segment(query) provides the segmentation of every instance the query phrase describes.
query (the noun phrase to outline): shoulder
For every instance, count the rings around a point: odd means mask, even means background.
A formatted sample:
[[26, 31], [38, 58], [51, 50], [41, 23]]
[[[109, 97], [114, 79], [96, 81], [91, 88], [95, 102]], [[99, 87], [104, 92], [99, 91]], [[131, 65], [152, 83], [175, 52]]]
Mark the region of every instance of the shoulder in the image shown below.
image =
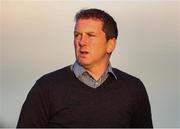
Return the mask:
[[148, 101], [148, 97], [146, 89], [142, 81], [138, 78], [134, 76], [119, 70], [115, 68], [113, 68], [113, 70], [117, 77], [117, 83], [115, 84], [118, 84], [121, 91], [123, 88], [123, 92], [128, 95], [132, 95], [132, 97], [134, 100], [138, 100], [138, 101], [143, 99], [147, 99], [145, 100]]
[[73, 74], [70, 68], [70, 66], [67, 66], [65, 67], [52, 72], [46, 74], [42, 76], [38, 79], [33, 87], [33, 88], [42, 90], [42, 89], [49, 90], [53, 88], [53, 89], [56, 88], [63, 88], [66, 84], [67, 82], [68, 84], [70, 77], [71, 79]]
[[144, 90], [144, 85], [140, 79], [134, 76], [120, 70], [116, 68], [113, 68], [113, 71], [117, 77], [117, 81], [123, 84], [127, 87], [130, 88], [130, 87], [133, 88], [139, 88], [137, 89], [141, 88], [139, 89], [143, 88]]
[[127, 73], [116, 68], [113, 68], [113, 71], [119, 80], [120, 79], [126, 81], [126, 80], [131, 81], [136, 81], [140, 79], [136, 77]]
[[71, 71], [70, 66], [67, 66], [65, 67], [52, 72], [46, 74], [39, 78], [37, 81], [44, 82], [45, 81], [46, 82], [50, 82], [48, 81], [52, 82], [60, 80], [63, 81], [61, 80], [66, 80], [68, 75], [69, 76], [70, 76], [72, 72]]
[[73, 75], [71, 70], [70, 67], [71, 66], [67, 66], [63, 68], [46, 74], [39, 78], [35, 83], [30, 90], [28, 94], [28, 99], [29, 97], [34, 98], [38, 98], [39, 96], [43, 96], [45, 98], [49, 98], [49, 96], [56, 98], [56, 96], [63, 96], [66, 92], [68, 89], [67, 84], [72, 81], [69, 81], [69, 78], [73, 78], [71, 76]]

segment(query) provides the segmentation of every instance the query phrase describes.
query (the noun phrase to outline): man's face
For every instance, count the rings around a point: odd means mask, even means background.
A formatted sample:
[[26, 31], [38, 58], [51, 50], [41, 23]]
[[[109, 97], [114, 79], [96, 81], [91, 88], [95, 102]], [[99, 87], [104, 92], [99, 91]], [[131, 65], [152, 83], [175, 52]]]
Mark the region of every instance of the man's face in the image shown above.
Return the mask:
[[109, 47], [113, 47], [107, 42], [110, 42], [106, 40], [106, 38], [105, 34], [102, 29], [103, 25], [102, 21], [93, 19], [79, 19], [76, 23], [74, 31], [74, 40], [75, 52], [76, 58], [79, 63], [86, 68], [87, 68], [103, 64], [109, 62], [109, 55], [108, 53], [112, 52], [111, 48]]

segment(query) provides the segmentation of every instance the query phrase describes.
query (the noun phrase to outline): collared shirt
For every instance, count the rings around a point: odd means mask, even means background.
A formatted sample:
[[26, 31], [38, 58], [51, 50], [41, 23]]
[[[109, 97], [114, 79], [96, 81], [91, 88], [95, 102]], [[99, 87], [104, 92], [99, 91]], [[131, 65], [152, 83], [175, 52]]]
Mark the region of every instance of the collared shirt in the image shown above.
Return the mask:
[[71, 69], [74, 73], [75, 75], [80, 81], [93, 88], [97, 88], [99, 86], [107, 79], [110, 74], [113, 75], [113, 76], [116, 80], [117, 78], [115, 74], [112, 69], [111, 65], [110, 63], [107, 69], [104, 73], [100, 78], [99, 80], [95, 80], [89, 73], [90, 72], [86, 72], [88, 71], [84, 68], [76, 61], [72, 66]]

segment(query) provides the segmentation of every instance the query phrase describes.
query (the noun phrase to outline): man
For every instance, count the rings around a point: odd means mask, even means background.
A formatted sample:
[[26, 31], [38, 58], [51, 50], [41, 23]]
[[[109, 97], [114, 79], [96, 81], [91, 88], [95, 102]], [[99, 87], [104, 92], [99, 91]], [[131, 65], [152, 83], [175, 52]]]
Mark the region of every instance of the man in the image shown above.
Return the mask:
[[115, 21], [110, 15], [103, 11], [98, 9], [85, 9], [87, 10], [82, 10], [76, 14], [75, 19], [76, 22], [74, 30], [74, 43], [76, 59], [75, 63], [71, 66], [66, 67], [51, 73], [45, 75], [38, 80], [29, 93], [24, 104], [23, 105], [17, 127], [148, 127], [152, 127], [151, 111], [148, 97], [145, 88], [140, 80], [117, 69], [111, 67], [109, 59], [116, 45], [116, 41], [118, 34], [117, 26]]

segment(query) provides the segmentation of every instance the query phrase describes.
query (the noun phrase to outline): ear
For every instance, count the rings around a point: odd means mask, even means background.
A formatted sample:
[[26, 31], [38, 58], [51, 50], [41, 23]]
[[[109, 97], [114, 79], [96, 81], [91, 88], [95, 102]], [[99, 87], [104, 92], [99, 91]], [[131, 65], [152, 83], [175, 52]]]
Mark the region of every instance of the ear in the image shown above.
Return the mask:
[[110, 39], [109, 39], [107, 43], [107, 53], [110, 54], [112, 53], [116, 46], [116, 39], [114, 38]]

